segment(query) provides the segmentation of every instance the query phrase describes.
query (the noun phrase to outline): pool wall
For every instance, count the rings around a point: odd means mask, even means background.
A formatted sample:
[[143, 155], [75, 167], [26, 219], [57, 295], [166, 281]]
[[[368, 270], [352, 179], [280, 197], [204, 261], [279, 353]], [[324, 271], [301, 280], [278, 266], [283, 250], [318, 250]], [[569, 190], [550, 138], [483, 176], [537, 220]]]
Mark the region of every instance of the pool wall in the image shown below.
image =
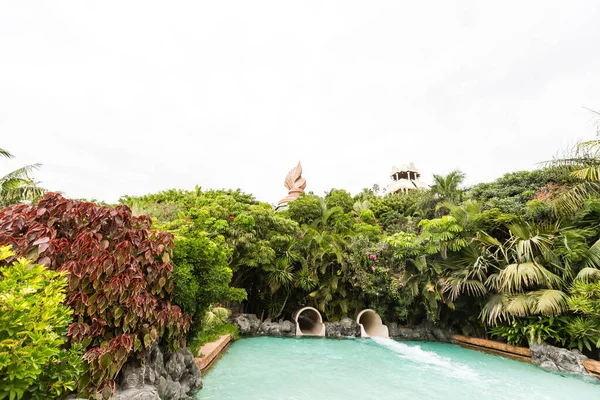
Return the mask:
[[455, 335], [454, 338], [458, 344], [463, 347], [486, 352], [492, 354], [503, 356], [516, 360], [531, 363], [531, 350], [528, 348], [513, 346], [500, 342], [477, 338], [468, 337], [461, 335]]
[[220, 338], [213, 342], [208, 343], [202, 346], [198, 351], [194, 358], [195, 363], [201, 371], [203, 375], [213, 364], [226, 350], [232, 340], [232, 336], [230, 334], [226, 334], [221, 336]]

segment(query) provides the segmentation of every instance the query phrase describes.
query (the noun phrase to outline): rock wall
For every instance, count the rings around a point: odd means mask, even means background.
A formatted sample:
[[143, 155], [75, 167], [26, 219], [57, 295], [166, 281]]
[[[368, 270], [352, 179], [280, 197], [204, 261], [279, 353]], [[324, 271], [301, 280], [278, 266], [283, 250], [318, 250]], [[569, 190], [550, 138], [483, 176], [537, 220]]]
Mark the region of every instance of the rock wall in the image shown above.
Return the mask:
[[267, 336], [290, 337], [294, 337], [296, 328], [295, 323], [288, 320], [271, 321], [270, 318], [262, 322], [253, 314], [239, 314], [233, 318], [232, 322], [237, 326], [242, 336]]
[[406, 340], [437, 341], [453, 343], [454, 339], [453, 338], [454, 334], [451, 330], [427, 323], [415, 326], [404, 326], [394, 322], [387, 324], [390, 337], [393, 338]]
[[290, 337], [295, 336], [296, 331], [296, 327], [294, 323], [288, 320], [281, 320], [278, 322], [272, 322], [269, 320], [267, 320], [259, 326], [258, 335], [273, 336], [277, 336]]
[[[242, 314], [235, 316], [232, 320], [238, 327], [242, 336], [265, 336], [288, 337], [295, 337], [296, 333], [296, 325], [294, 322], [287, 320], [272, 321], [268, 319], [261, 323], [259, 319], [253, 314]], [[353, 320], [349, 318], [345, 318], [338, 322], [325, 322], [326, 332], [326, 336], [339, 338], [346, 337], [360, 337], [360, 330], [358, 324]]]
[[[238, 314], [233, 319], [233, 323], [237, 325], [242, 336], [267, 336], [290, 337], [295, 336], [296, 323], [286, 320], [281, 320], [277, 322], [268, 319], [262, 322], [253, 314]], [[453, 332], [431, 324], [424, 324], [416, 326], [401, 326], [394, 322], [387, 324], [390, 337], [399, 339], [410, 340], [436, 341], [453, 342]], [[340, 338], [347, 337], [360, 337], [360, 327], [352, 318], [344, 318], [338, 322], [325, 322], [326, 332], [326, 337]]]
[[575, 350], [570, 350], [556, 347], [543, 343], [539, 344], [533, 341], [530, 345], [532, 363], [544, 368], [555, 370], [572, 372], [574, 373], [589, 374], [581, 361], [586, 360], [589, 358]]
[[171, 353], [163, 353], [158, 346], [154, 346], [148, 353], [144, 364], [138, 361], [130, 361], [125, 364], [119, 376], [117, 390], [113, 398], [117, 400], [186, 400], [193, 399], [192, 395], [201, 389], [203, 384], [200, 371], [196, 365], [191, 351], [187, 348]]
[[344, 318], [338, 322], [325, 322], [326, 332], [326, 337], [333, 337], [337, 338], [350, 337], [360, 337], [360, 328], [358, 324], [353, 320], [349, 318]]
[[252, 336], [257, 334], [259, 329], [261, 325], [261, 321], [257, 318], [255, 314], [240, 314], [233, 317], [232, 321], [238, 328], [241, 336]]

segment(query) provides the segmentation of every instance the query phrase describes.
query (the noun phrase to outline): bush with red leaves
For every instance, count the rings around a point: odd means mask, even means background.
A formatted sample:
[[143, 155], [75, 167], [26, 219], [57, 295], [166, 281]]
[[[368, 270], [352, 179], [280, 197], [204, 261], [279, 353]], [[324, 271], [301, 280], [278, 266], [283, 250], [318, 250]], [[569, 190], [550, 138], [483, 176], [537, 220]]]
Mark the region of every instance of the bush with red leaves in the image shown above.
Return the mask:
[[[67, 199], [56, 193], [48, 193], [36, 206], [16, 205], [0, 210], [0, 245], [11, 245], [19, 257], [25, 257], [59, 271], [67, 271], [69, 284], [67, 303], [74, 311], [73, 320], [68, 332], [71, 341], [83, 344], [86, 351], [84, 358], [89, 365], [88, 372], [79, 380], [80, 393], [108, 398], [114, 392], [116, 376], [129, 356], [142, 356], [145, 350], [157, 342], [175, 349], [184, 344], [185, 335], [192, 319], [181, 312], [180, 308], [171, 303], [173, 286], [171, 278], [172, 266], [169, 261], [173, 245], [173, 236], [168, 233], [151, 231], [151, 221], [147, 216], [134, 217], [125, 205], [112, 208], [81, 201]], [[6, 265], [13, 261], [8, 258], [1, 263]]]

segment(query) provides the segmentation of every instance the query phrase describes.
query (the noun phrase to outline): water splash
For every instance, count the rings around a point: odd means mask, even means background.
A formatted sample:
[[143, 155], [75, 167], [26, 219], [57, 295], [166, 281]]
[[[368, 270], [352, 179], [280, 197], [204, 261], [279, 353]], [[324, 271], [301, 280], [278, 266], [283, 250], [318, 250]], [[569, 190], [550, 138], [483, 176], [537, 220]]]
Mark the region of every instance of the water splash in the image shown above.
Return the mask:
[[371, 337], [372, 340], [378, 344], [391, 350], [403, 358], [416, 363], [424, 367], [433, 368], [445, 374], [458, 378], [466, 380], [480, 380], [478, 373], [469, 367], [459, 363], [454, 362], [447, 358], [439, 355], [434, 352], [423, 350], [420, 346], [416, 345], [410, 346], [389, 338], [377, 337]]

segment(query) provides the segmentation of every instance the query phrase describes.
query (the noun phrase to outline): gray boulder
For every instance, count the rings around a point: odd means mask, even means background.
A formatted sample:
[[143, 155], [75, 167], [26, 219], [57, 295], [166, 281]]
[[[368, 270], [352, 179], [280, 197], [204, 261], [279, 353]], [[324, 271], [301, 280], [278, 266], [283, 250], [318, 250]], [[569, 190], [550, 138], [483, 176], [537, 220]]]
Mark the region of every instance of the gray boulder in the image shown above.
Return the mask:
[[180, 350], [180, 354], [182, 354], [184, 358], [184, 364], [186, 368], [190, 368], [193, 364], [195, 364], [194, 356], [190, 349], [186, 347], [187, 348], [183, 348]]
[[280, 331], [282, 336], [291, 337], [295, 336], [296, 334], [296, 325], [292, 322], [288, 320], [284, 320], [286, 321], [281, 322], [281, 327]]
[[434, 338], [433, 334], [428, 330], [422, 326], [412, 327], [398, 325], [394, 330], [394, 334], [389, 333], [392, 337], [405, 340], [433, 340]]
[[140, 388], [144, 386], [145, 380], [144, 376], [145, 372], [144, 368], [140, 365], [136, 363], [126, 363], [122, 369], [121, 374], [121, 388], [124, 390], [135, 388]]
[[257, 334], [261, 324], [260, 320], [253, 314], [240, 314], [233, 319], [233, 323], [239, 327], [240, 335], [245, 336], [249, 336]]
[[258, 330], [258, 334], [260, 335], [269, 336], [281, 336], [281, 326], [280, 324], [276, 322], [271, 322], [269, 319], [261, 324]]
[[360, 337], [360, 328], [356, 321], [350, 318], [346, 317], [340, 321], [340, 332], [342, 336], [347, 337]]
[[184, 390], [184, 389], [179, 382], [167, 379], [167, 381], [164, 393], [161, 397], [161, 399], [166, 400], [177, 400], [186, 399], [187, 395]]
[[183, 354], [179, 352], [175, 353], [171, 353], [165, 365], [165, 368], [168, 375], [173, 381], [179, 381], [179, 380], [183, 374], [185, 369], [186, 369], [185, 358]]
[[162, 399], [164, 398], [167, 388], [167, 381], [166, 377], [162, 376], [161, 375], [156, 383], [157, 390], [160, 397]]
[[203, 382], [201, 376], [200, 370], [196, 369], [197, 373], [188, 373], [184, 376], [180, 382], [183, 389], [185, 393], [189, 393], [193, 394], [199, 391], [203, 386]]
[[434, 325], [426, 323], [415, 326], [405, 326], [392, 322], [387, 325], [388, 327], [390, 337], [399, 339], [408, 340], [430, 341], [453, 342], [454, 333], [450, 330]]
[[342, 337], [341, 332], [341, 326], [339, 322], [325, 322], [324, 325], [325, 325], [325, 329], [326, 337], [333, 337], [338, 338]]
[[120, 400], [152, 400], [156, 399], [169, 400], [185, 400], [190, 399], [189, 395], [192, 395], [202, 388], [202, 382], [201, 373], [195, 362], [193, 355], [188, 347], [176, 352], [163, 354], [158, 346], [154, 346], [149, 350], [144, 364], [134, 360], [128, 361], [124, 366], [119, 376], [117, 389], [114, 398]]
[[453, 338], [454, 334], [453, 332], [447, 329], [443, 329], [439, 327], [433, 327], [431, 331], [436, 340], [440, 341], [441, 342], [453, 342], [454, 340]]
[[155, 373], [154, 380], [161, 376], [167, 377], [167, 373], [164, 364], [164, 356], [161, 350], [158, 345], [154, 345], [150, 350], [147, 355], [146, 360], [146, 367], [147, 377], [145, 376], [147, 382], [153, 381], [153, 380], [148, 371], [152, 371]]
[[398, 326], [399, 325], [395, 322], [391, 322], [387, 324], [389, 336], [393, 338], [399, 337]]
[[539, 343], [534, 342], [530, 344], [531, 356], [532, 362], [541, 367], [554, 370], [565, 371], [576, 373], [587, 374], [586, 370], [581, 361], [587, 359], [587, 357], [576, 350], [569, 350], [552, 346], [545, 343]]
[[183, 364], [186, 366], [179, 380], [179, 382], [181, 385], [183, 393], [188, 394], [193, 394], [199, 391], [203, 386], [200, 370], [195, 363], [194, 356], [189, 348], [184, 348], [180, 350], [180, 353], [183, 357]]
[[333, 337], [337, 338], [350, 337], [356, 337], [360, 336], [360, 328], [358, 324], [353, 320], [347, 317], [338, 322], [325, 322], [326, 332], [326, 337]]
[[140, 388], [132, 388], [125, 390], [117, 392], [113, 398], [115, 400], [161, 400], [155, 387], [151, 386], [144, 386]]

